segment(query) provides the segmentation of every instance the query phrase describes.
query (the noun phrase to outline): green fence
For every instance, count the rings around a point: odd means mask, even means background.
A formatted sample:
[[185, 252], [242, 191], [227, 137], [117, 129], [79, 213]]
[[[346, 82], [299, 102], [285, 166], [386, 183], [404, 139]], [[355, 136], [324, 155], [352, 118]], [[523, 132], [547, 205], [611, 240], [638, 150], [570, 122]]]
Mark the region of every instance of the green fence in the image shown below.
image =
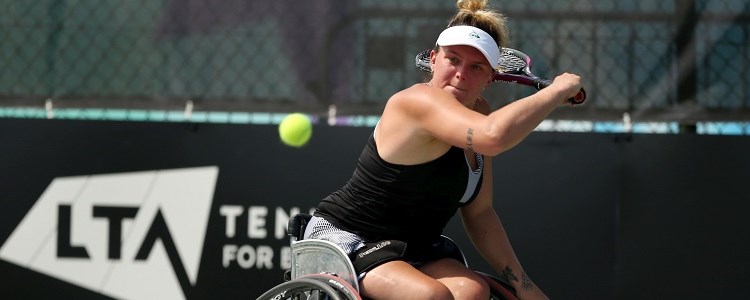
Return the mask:
[[[49, 100], [57, 108], [97, 108], [181, 111], [189, 101], [197, 111], [270, 112], [300, 111], [324, 117], [333, 104], [341, 115], [378, 115], [389, 95], [423, 78], [412, 62], [414, 55], [430, 46], [455, 9], [454, 1], [373, 1], [357, 0], [275, 1], [149, 0], [115, 1], [85, 0], [0, 0], [0, 107], [43, 107]], [[546, 0], [490, 3], [510, 17], [511, 45], [533, 56], [535, 73], [551, 76], [565, 70], [583, 75], [590, 100], [585, 107], [560, 110], [551, 118], [596, 121], [616, 121], [628, 112], [634, 121], [676, 122], [681, 125], [699, 122], [747, 122], [750, 118], [750, 42], [750, 0], [691, 1], [568, 1]], [[528, 88], [496, 83], [486, 94], [496, 107], [533, 92]]]

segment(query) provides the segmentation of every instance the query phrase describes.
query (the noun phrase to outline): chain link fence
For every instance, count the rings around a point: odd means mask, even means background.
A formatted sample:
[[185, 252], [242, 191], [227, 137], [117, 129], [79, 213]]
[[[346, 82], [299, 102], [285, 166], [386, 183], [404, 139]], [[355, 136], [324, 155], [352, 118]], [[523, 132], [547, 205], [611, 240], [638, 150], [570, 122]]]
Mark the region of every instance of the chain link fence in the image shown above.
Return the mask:
[[[78, 108], [182, 110], [189, 102], [195, 111], [256, 112], [303, 112], [324, 117], [334, 104], [339, 115], [378, 115], [389, 95], [424, 78], [414, 66], [414, 55], [431, 46], [455, 10], [455, 1], [337, 0], [296, 1], [192, 0], [106, 1], [96, 0], [0, 0], [0, 106], [6, 108], [33, 107]], [[551, 77], [565, 70], [583, 75], [590, 102], [584, 107], [558, 110], [551, 118], [590, 121], [620, 121], [626, 112], [635, 121], [660, 121], [692, 126], [697, 122], [750, 121], [750, 0], [598, 1], [543, 1], [495, 1], [490, 4], [508, 16], [511, 33], [510, 46], [524, 51], [534, 59], [534, 73]], [[496, 83], [484, 93], [497, 107], [534, 92], [527, 87]]]

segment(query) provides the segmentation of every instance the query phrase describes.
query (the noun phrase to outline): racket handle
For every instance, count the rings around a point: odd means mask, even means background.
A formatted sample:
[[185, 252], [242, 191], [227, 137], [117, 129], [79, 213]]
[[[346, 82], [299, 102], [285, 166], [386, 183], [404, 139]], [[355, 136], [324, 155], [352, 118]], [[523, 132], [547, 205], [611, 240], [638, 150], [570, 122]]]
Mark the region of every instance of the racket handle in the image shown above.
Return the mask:
[[[568, 102], [572, 105], [578, 105], [583, 103], [586, 99], [586, 92], [584, 88], [581, 88], [579, 92], [573, 97], [568, 99]], [[552, 82], [553, 81], [542, 78], [538, 78], [534, 79], [535, 86], [537, 90], [540, 90], [552, 84]]]
[[581, 88], [577, 94], [572, 98], [569, 99], [568, 102], [569, 101], [571, 105], [578, 105], [584, 103], [586, 99], [586, 92], [584, 88]]
[[538, 78], [534, 78], [535, 89], [540, 90], [547, 87], [552, 84], [552, 81], [547, 79], [536, 77]]

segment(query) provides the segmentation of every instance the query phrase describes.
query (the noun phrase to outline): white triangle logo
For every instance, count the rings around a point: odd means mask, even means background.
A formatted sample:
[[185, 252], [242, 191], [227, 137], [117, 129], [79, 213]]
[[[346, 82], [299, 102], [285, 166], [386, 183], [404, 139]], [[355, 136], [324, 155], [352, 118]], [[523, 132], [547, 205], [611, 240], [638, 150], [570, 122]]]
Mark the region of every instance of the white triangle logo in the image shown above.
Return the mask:
[[0, 258], [7, 261], [103, 294], [111, 297], [125, 299], [184, 299], [188, 289], [196, 284], [210, 210], [219, 169], [215, 166], [205, 167], [55, 178], [0, 249]]

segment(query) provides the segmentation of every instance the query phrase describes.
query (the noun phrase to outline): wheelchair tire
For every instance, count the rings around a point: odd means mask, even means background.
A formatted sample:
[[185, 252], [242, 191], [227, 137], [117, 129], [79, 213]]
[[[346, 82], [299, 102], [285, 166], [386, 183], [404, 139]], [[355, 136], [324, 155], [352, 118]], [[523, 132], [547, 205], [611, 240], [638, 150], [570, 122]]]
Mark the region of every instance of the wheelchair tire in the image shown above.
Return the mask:
[[304, 278], [299, 278], [282, 283], [272, 288], [257, 298], [257, 300], [281, 300], [285, 299], [316, 300], [323, 300], [327, 299], [334, 300], [347, 300], [348, 298], [342, 295], [333, 287], [325, 282], [316, 279]]
[[492, 300], [515, 300], [519, 299], [514, 296], [508, 296], [507, 293], [501, 290], [497, 290], [493, 288], [490, 288], [490, 295], [489, 299]]
[[313, 279], [320, 281], [327, 284], [331, 286], [339, 292], [345, 299], [352, 300], [362, 300], [357, 290], [350, 283], [343, 279], [339, 277], [327, 274], [309, 274], [299, 278]]
[[488, 284], [490, 289], [490, 300], [518, 300], [516, 293], [512, 286], [506, 282], [498, 278], [488, 274], [481, 272], [475, 272], [483, 277]]

